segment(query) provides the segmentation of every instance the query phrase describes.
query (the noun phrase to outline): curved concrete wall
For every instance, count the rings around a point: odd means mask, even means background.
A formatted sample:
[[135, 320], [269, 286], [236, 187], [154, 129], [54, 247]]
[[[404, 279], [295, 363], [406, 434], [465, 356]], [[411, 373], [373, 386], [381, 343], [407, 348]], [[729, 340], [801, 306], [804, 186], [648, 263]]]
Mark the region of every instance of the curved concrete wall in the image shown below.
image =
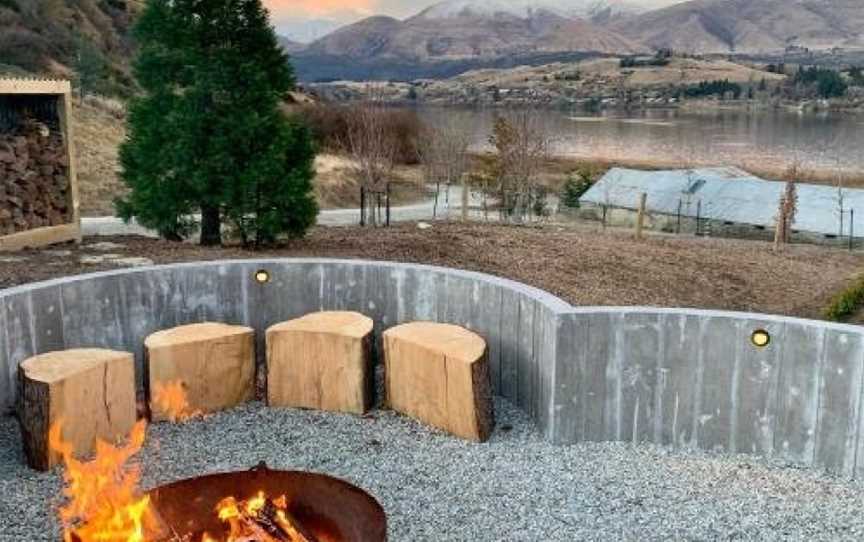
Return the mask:
[[[0, 291], [0, 408], [14, 405], [18, 364], [33, 354], [64, 348], [99, 346], [133, 351], [140, 366], [144, 338], [153, 331], [181, 324], [210, 320], [251, 325], [258, 331], [260, 356], [264, 330], [271, 324], [318, 310], [342, 309], [362, 311], [374, 319], [377, 332], [408, 320], [432, 320], [459, 324], [479, 332], [489, 343], [493, 383], [497, 392], [528, 412], [549, 439], [559, 443], [614, 440], [655, 443], [712, 450], [770, 455], [852, 476], [864, 470], [861, 400], [864, 389], [864, 328], [761, 315], [691, 310], [636, 308], [577, 308], [541, 290], [489, 275], [420, 265], [348, 260], [297, 259], [206, 262], [100, 273], [28, 285]], [[754, 329], [767, 329], [773, 337], [769, 347], [758, 350], [749, 339]], [[261, 268], [271, 274], [271, 282], [259, 285], [252, 276]]]

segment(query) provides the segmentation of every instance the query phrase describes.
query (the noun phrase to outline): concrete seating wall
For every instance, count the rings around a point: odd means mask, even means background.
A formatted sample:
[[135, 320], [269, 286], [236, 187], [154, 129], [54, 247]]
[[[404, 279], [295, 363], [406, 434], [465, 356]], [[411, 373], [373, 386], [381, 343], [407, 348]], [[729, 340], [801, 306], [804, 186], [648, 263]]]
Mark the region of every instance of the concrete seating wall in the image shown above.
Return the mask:
[[[97, 346], [134, 352], [141, 370], [144, 338], [152, 332], [187, 323], [211, 321], [248, 325], [257, 330], [259, 359], [263, 356], [264, 330], [273, 324], [319, 310], [353, 310], [372, 317], [378, 338], [385, 328], [409, 321], [426, 320], [458, 324], [482, 334], [489, 344], [493, 384], [496, 392], [529, 413], [548, 439], [563, 444], [584, 441], [651, 442], [687, 448], [768, 455], [850, 476], [864, 475], [864, 451], [861, 402], [864, 382], [864, 328], [762, 315], [676, 309], [574, 307], [539, 289], [489, 275], [428, 266], [352, 260], [286, 259], [192, 263], [92, 274], [0, 290], [0, 377], [0, 410], [11, 409], [16, 399], [17, 366], [30, 355], [66, 348]], [[749, 335], [758, 328], [771, 333], [771, 345], [760, 349], [752, 345]], [[257, 270], [266, 270], [270, 281], [261, 283], [254, 278]]]

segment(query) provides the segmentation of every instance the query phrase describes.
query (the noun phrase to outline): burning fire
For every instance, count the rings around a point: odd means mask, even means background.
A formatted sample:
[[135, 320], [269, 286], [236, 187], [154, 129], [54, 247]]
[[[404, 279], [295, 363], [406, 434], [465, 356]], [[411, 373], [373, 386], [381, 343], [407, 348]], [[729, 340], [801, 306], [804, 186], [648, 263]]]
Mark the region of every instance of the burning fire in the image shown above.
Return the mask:
[[48, 435], [51, 449], [62, 456], [65, 467], [64, 477], [66, 502], [59, 510], [65, 542], [190, 542], [196, 540], [203, 542], [322, 542], [303, 528], [289, 512], [288, 499], [284, 496], [271, 500], [262, 491], [247, 501], [239, 501], [233, 497], [224, 498], [213, 511], [226, 526], [226, 536], [218, 539], [207, 533], [200, 535], [164, 535], [169, 529], [150, 505], [150, 499], [139, 490], [141, 474], [140, 466], [130, 462], [143, 446], [146, 434], [146, 423], [143, 419], [135, 425], [126, 446], [116, 446], [97, 440], [95, 459], [91, 461], [80, 461], [73, 456], [73, 444], [63, 441], [61, 422], [52, 426]]
[[[251, 499], [239, 502], [233, 497], [225, 498], [217, 505], [216, 509], [219, 519], [228, 525], [229, 531], [225, 542], [314, 542], [314, 537], [303, 531], [298, 522], [289, 516], [287, 499], [284, 495], [276, 499], [269, 499], [264, 492], [259, 492]], [[202, 542], [219, 542], [205, 532], [202, 538]]]
[[63, 527], [65, 542], [145, 542], [153, 524], [149, 511], [149, 497], [139, 495], [140, 467], [128, 462], [142, 449], [146, 432], [146, 424], [143, 420], [135, 424], [128, 443], [124, 446], [116, 447], [101, 440], [97, 441], [95, 460], [88, 462], [78, 461], [73, 455], [73, 445], [62, 439], [62, 421], [52, 425], [49, 434], [50, 449], [62, 455], [65, 466], [64, 479], [67, 486], [63, 492], [69, 501], [58, 510]]
[[185, 421], [203, 414], [200, 410], [196, 410], [191, 407], [189, 403], [185, 387], [182, 381], [176, 381], [165, 384], [157, 382], [153, 391], [153, 401], [158, 410], [165, 414], [170, 421], [174, 423]]

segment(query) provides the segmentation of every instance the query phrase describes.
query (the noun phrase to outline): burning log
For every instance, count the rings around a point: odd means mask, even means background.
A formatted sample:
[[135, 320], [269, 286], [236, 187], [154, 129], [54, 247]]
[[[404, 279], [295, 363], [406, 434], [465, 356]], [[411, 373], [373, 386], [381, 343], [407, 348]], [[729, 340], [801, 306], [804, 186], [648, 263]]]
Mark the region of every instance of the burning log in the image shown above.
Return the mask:
[[[230, 527], [228, 542], [318, 542], [317, 537], [307, 530], [299, 520], [289, 512], [285, 496], [275, 500], [266, 497], [262, 492], [248, 501], [238, 502], [232, 497], [225, 498], [217, 507], [219, 518], [228, 523]], [[206, 534], [201, 542], [211, 542], [214, 540]]]

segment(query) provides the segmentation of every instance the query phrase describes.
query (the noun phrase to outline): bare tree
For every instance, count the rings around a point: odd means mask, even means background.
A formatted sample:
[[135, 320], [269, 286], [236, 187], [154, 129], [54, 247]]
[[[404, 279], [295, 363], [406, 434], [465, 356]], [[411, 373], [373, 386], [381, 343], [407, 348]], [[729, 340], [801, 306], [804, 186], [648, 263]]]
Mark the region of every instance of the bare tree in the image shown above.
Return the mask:
[[365, 100], [352, 106], [347, 115], [347, 129], [343, 146], [345, 151], [351, 158], [350, 170], [366, 193], [366, 208], [360, 210], [363, 216], [369, 218], [369, 224], [375, 226], [382, 222], [380, 215], [380, 200], [387, 194], [387, 189], [396, 161], [397, 146], [387, 121], [387, 112], [380, 92], [370, 86]]
[[419, 146], [420, 157], [426, 182], [435, 184], [435, 194], [433, 210], [433, 217], [437, 218], [442, 183], [446, 190], [445, 202], [447, 206], [447, 216], [449, 216], [449, 199], [450, 189], [453, 184], [461, 184], [463, 192], [463, 207], [462, 211], [463, 219], [467, 218], [467, 205], [466, 198], [468, 187], [465, 178], [470, 163], [469, 148], [472, 142], [472, 131], [465, 118], [452, 115], [447, 115], [426, 127]]
[[800, 176], [800, 165], [796, 162], [791, 166], [788, 174], [789, 178], [779, 201], [776, 220], [776, 224], [774, 248], [777, 250], [791, 241], [792, 226], [796, 221], [798, 199], [796, 182]]
[[543, 165], [549, 158], [552, 141], [549, 129], [543, 121], [542, 116], [532, 109], [519, 109], [505, 112], [496, 119], [490, 142], [496, 150], [494, 166], [504, 217], [519, 222], [529, 219], [537, 201], [542, 195], [538, 181]]

